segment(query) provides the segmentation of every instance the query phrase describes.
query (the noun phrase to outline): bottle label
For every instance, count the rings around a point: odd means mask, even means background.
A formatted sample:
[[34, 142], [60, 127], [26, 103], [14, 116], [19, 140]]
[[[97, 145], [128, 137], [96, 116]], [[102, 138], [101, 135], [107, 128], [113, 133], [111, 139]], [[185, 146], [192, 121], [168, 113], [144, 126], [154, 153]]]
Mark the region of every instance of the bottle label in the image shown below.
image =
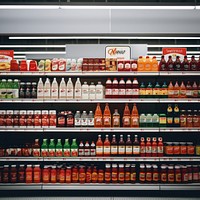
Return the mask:
[[118, 180], [122, 182], [124, 182], [124, 172], [119, 172], [119, 175]]
[[152, 181], [152, 173], [151, 172], [147, 172], [146, 175], [146, 180], [150, 182]]
[[144, 172], [140, 172], [139, 175], [139, 180], [142, 182], [146, 181], [145, 180], [145, 173]]
[[154, 172], [153, 175], [153, 180], [154, 182], [158, 182], [159, 178], [159, 176], [157, 172]]
[[44, 92], [44, 97], [46, 98], [50, 98], [50, 89], [45, 89]]
[[131, 182], [135, 182], [136, 180], [136, 172], [134, 172], [130, 174], [130, 178]]
[[174, 124], [179, 124], [180, 122], [180, 118], [178, 117], [174, 117]]
[[133, 154], [135, 155], [139, 155], [140, 153], [140, 146], [133, 146]]
[[37, 98], [43, 98], [43, 94], [44, 90], [42, 89], [38, 89], [37, 92]]
[[146, 90], [143, 88], [142, 87], [139, 91], [140, 96], [145, 96], [146, 94]]
[[[96, 89], [96, 99], [103, 99], [103, 90], [101, 89]], [[110, 88], [110, 95], [112, 95], [112, 90]], [[107, 93], [106, 95], [108, 95]]]
[[91, 149], [91, 156], [96, 156], [96, 149]]
[[88, 126], [92, 126], [93, 128], [94, 124], [94, 118], [88, 118], [87, 122]]
[[68, 118], [67, 119], [67, 125], [73, 125], [74, 123], [74, 118], [72, 117]]
[[81, 126], [81, 118], [76, 118], [75, 116], [74, 120], [75, 118], [75, 126]]
[[117, 155], [118, 153], [118, 146], [111, 146], [111, 154], [113, 155]]
[[157, 146], [152, 146], [152, 154], [156, 154], [157, 152]]
[[158, 154], [163, 154], [163, 146], [158, 146], [157, 150], [158, 152]]
[[133, 151], [133, 150], [132, 146], [126, 146], [126, 155], [132, 155]]
[[80, 99], [81, 97], [81, 89], [77, 89], [76, 87], [75, 92], [75, 99]]
[[152, 95], [153, 91], [152, 88], [146, 88], [146, 95]]
[[102, 117], [95, 117], [95, 125], [98, 126], [102, 126]]
[[52, 89], [51, 92], [51, 97], [54, 98], [58, 98], [58, 90], [56, 89]]
[[83, 126], [87, 126], [88, 125], [87, 122], [88, 122], [87, 118], [81, 118], [81, 125]]
[[79, 152], [78, 155], [80, 156], [84, 156], [84, 149], [79, 148]]
[[120, 118], [118, 117], [113, 117], [113, 127], [119, 126], [120, 122]]
[[50, 157], [54, 157], [55, 155], [55, 149], [49, 149], [49, 155]]
[[[183, 174], [183, 181], [186, 182], [188, 181], [188, 173], [184, 173], [186, 174]], [[197, 174], [198, 176], [198, 173]], [[197, 179], [198, 181], [198, 178]]]
[[161, 180], [162, 182], [166, 182], [167, 180], [167, 174], [165, 173], [161, 173]]
[[152, 151], [152, 150], [151, 146], [146, 146], [146, 153], [151, 153]]
[[104, 146], [104, 155], [106, 155], [110, 154], [111, 149], [110, 146]]
[[174, 173], [168, 173], [168, 182], [174, 182]]
[[162, 117], [158, 118], [160, 119], [159, 123], [162, 124], [166, 124], [166, 117]]
[[145, 154], [146, 153], [145, 148], [145, 146], [140, 146], [140, 152], [141, 154]]
[[78, 155], [78, 149], [74, 148], [75, 149], [71, 149], [71, 156], [73, 157], [77, 157]]
[[111, 96], [112, 94], [112, 89], [109, 88], [108, 90], [108, 87], [105, 91], [105, 95], [107, 96]]
[[160, 92], [160, 95], [168, 95], [168, 89], [166, 88], [162, 88]]
[[119, 90], [115, 88], [116, 89], [112, 89], [112, 95], [116, 96], [117, 95], [119, 94]]
[[59, 97], [61, 98], [65, 98], [66, 96], [66, 90], [64, 89], [60, 89], [59, 92]]
[[38, 148], [33, 148], [33, 156], [35, 157], [39, 157], [40, 155], [40, 149]]
[[111, 118], [109, 117], [104, 117], [104, 126], [111, 126]]
[[139, 118], [137, 117], [132, 117], [131, 121], [132, 119], [132, 125], [133, 127], [138, 126], [139, 128]]
[[64, 148], [63, 151], [64, 156], [66, 157], [70, 157], [70, 148]]
[[126, 126], [130, 126], [130, 117], [126, 116], [128, 117], [123, 117], [123, 124]]
[[67, 89], [67, 98], [73, 98], [73, 89]]
[[119, 70], [123, 70], [124, 66], [123, 63], [118, 63], [118, 68]]
[[130, 70], [131, 66], [130, 63], [126, 63], [125, 65], [125, 69], [128, 70]]
[[86, 149], [85, 147], [84, 152], [85, 156], [90, 156], [90, 149]]
[[133, 94], [133, 90], [131, 89], [126, 89], [125, 94], [126, 92], [126, 96], [132, 96]]
[[135, 70], [137, 69], [137, 64], [136, 63], [132, 63], [132, 69]]
[[111, 173], [109, 172], [105, 172], [105, 181], [109, 182], [111, 179]]
[[42, 157], [47, 157], [48, 155], [48, 149], [42, 149], [41, 152]]
[[168, 90], [168, 96], [173, 96], [174, 94], [174, 90]]
[[181, 90], [180, 88], [180, 94], [181, 96], [185, 96], [186, 94], [186, 90]]
[[124, 89], [119, 89], [119, 96], [125, 96], [126, 92], [126, 90]]
[[118, 176], [117, 172], [112, 172], [112, 181], [117, 181], [117, 174]]
[[133, 92], [133, 96], [138, 96], [139, 94], [139, 89], [134, 88], [132, 91]]
[[96, 146], [96, 155], [102, 156], [103, 154], [103, 147], [101, 146]]
[[124, 155], [125, 153], [125, 146], [119, 145], [119, 155]]
[[154, 96], [159, 95], [160, 95], [160, 89], [158, 88], [153, 88], [153, 95], [156, 95]]

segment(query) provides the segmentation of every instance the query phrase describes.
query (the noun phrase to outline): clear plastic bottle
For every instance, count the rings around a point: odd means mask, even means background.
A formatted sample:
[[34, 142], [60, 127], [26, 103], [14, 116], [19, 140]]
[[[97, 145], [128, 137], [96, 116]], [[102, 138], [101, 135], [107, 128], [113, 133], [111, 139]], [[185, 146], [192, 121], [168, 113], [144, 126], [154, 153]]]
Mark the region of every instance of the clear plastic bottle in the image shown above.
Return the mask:
[[74, 123], [75, 127], [80, 127], [81, 125], [81, 116], [80, 111], [76, 111], [74, 118]]
[[81, 126], [83, 127], [87, 127], [88, 125], [88, 116], [86, 111], [83, 111], [83, 112], [81, 116]]
[[87, 117], [87, 125], [90, 127], [94, 127], [94, 116], [93, 111], [89, 111], [89, 113]]
[[54, 78], [52, 83], [51, 90], [51, 99], [58, 99], [58, 84], [56, 78]]
[[88, 82], [84, 82], [84, 84], [82, 86], [82, 99], [89, 99], [89, 87], [87, 83]]
[[82, 97], [82, 89], [81, 85], [80, 78], [77, 78], [75, 85], [75, 99], [81, 99]]
[[67, 99], [73, 99], [74, 97], [74, 87], [71, 79], [70, 77], [67, 83]]
[[46, 80], [44, 86], [44, 99], [50, 99], [51, 95], [51, 85], [49, 79], [50, 78], [46, 78]]
[[97, 86], [96, 84], [96, 95], [95, 99], [103, 99], [104, 97], [104, 88], [101, 82], [98, 82]]
[[60, 83], [59, 90], [59, 99], [66, 99], [66, 84], [64, 78], [62, 78]]
[[95, 99], [96, 97], [96, 88], [94, 84], [94, 82], [91, 82], [90, 86], [89, 87], [89, 99]]

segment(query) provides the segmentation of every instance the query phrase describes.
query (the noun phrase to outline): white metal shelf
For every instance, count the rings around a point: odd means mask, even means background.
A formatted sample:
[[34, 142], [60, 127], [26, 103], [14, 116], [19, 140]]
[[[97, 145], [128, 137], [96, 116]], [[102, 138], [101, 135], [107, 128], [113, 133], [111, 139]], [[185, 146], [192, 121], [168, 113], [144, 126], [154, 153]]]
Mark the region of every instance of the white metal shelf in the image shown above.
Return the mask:
[[115, 183], [117, 184], [109, 183], [111, 184], [100, 183], [102, 184], [96, 183], [86, 183], [82, 184], [78, 183], [43, 183], [35, 184], [33, 183], [29, 184], [23, 183], [0, 183], [0, 190], [158, 190], [199, 190], [200, 188], [200, 183], [177, 184], [139, 184], [141, 183], [130, 184], [124, 183], [126, 184], [121, 184]]
[[40, 184], [28, 183], [30, 184], [22, 183], [0, 183], [0, 190], [42, 190], [42, 186], [41, 182]]
[[164, 162], [177, 161], [181, 162], [190, 161], [200, 161], [200, 156], [182, 157], [177, 157], [179, 156], [173, 157], [137, 157], [131, 156], [133, 157], [129, 157], [123, 156], [125, 157], [0, 157], [0, 161], [3, 162], [18, 162], [16, 161], [24, 162], [31, 161], [35, 162], [48, 161], [52, 162], [65, 161], [73, 161], [83, 162], [87, 161], [94, 162], [102, 162], [100, 161], [108, 162], [129, 161], [136, 162], [140, 161], [145, 162], [157, 162], [159, 161]]
[[56, 72], [17, 72], [11, 71], [13, 72], [0, 72], [0, 76], [60, 76], [64, 77], [73, 76], [73, 77], [80, 76], [84, 76], [82, 77], [89, 76], [131, 76], [200, 76], [200, 72], [198, 71], [184, 71], [160, 72], [140, 72], [134, 71], [126, 72], [110, 71], [92, 72], [80, 72], [74, 71]]
[[151, 133], [160, 132], [175, 132], [179, 133], [186, 132], [200, 132], [200, 127], [190, 128], [181, 128], [165, 127], [161, 128], [157, 127], [153, 128], [148, 127], [132, 128], [122, 128], [124, 127], [116, 128], [99, 128], [89, 127], [83, 128], [85, 127], [75, 128], [69, 128], [67, 127], [63, 128], [59, 127], [51, 128], [52, 127], [46, 128], [12, 128], [4, 127], [6, 128], [1, 127], [0, 130], [0, 132], [42, 132], [46, 133], [51, 132], [67, 133], [68, 132], [106, 132], [113, 133], [117, 132], [124, 133], [129, 133], [148, 132], [153, 132]]
[[183, 99], [167, 98], [138, 98], [130, 99], [126, 98], [120, 99], [96, 99], [92, 100], [82, 99], [28, 99], [24, 98], [26, 99], [0, 99], [0, 103], [160, 103], [198, 103], [200, 102], [200, 98], [187, 98]]
[[44, 158], [42, 157], [0, 157], [0, 162], [14, 162], [12, 161], [17, 162], [19, 161], [20, 162], [35, 161], [39, 161], [37, 162], [44, 161]]

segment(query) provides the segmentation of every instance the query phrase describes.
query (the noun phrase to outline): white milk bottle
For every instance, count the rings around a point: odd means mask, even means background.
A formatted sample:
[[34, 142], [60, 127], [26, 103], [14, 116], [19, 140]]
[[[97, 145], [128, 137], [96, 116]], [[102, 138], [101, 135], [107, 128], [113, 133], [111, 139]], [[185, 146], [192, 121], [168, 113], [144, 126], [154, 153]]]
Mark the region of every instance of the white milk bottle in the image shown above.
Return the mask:
[[89, 99], [95, 99], [96, 95], [96, 88], [93, 81], [92, 83], [91, 81], [91, 85], [89, 87]]
[[88, 116], [86, 111], [83, 111], [83, 112], [81, 116], [81, 126], [83, 127], [87, 127], [88, 125]]
[[56, 78], [54, 78], [52, 83], [51, 90], [51, 99], [58, 99], [58, 84]]
[[84, 84], [82, 86], [82, 99], [89, 99], [89, 87], [87, 83], [88, 82], [84, 82]]
[[82, 89], [81, 85], [80, 78], [77, 78], [75, 85], [75, 99], [81, 99], [82, 97]]
[[73, 93], [74, 95], [74, 89], [73, 84], [71, 79], [70, 77], [67, 83], [67, 99], [73, 99], [73, 95], [74, 97]]
[[44, 87], [43, 82], [41, 77], [38, 82], [37, 91], [37, 98], [39, 99], [43, 99], [44, 97]]
[[100, 83], [102, 82], [98, 82], [98, 84], [96, 86], [96, 99], [103, 99], [104, 97], [104, 88], [102, 84]]
[[66, 99], [66, 84], [64, 78], [62, 78], [60, 83], [59, 90], [59, 99]]
[[44, 99], [50, 99], [51, 95], [51, 85], [49, 79], [50, 78], [46, 78], [46, 80], [44, 86]]

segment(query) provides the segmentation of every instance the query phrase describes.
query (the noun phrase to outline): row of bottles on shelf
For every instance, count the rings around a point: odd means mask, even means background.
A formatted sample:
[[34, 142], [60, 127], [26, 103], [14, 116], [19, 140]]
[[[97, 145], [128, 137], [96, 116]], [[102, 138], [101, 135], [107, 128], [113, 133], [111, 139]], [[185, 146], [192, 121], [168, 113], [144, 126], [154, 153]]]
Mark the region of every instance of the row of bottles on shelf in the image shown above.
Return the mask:
[[41, 60], [37, 63], [34, 59], [30, 61], [22, 60], [19, 64], [17, 60], [11, 60], [9, 69], [6, 68], [6, 70], [11, 71], [50, 71], [54, 72], [59, 71], [136, 71], [145, 72], [168, 71], [200, 71], [200, 57], [197, 61], [193, 55], [189, 61], [186, 55], [182, 61], [181, 61], [179, 56], [177, 56], [175, 61], [173, 61], [172, 56], [169, 56], [167, 62], [163, 55], [159, 63], [155, 56], [152, 57], [148, 56], [141, 56], [136, 60], [126, 60], [103, 58], [89, 58], [69, 59], [65, 59], [61, 58], [59, 59], [55, 58], [52, 60], [47, 59], [45, 60]]
[[171, 80], [169, 84], [168, 86], [165, 81], [162, 86], [161, 86], [157, 81], [154, 87], [150, 81], [147, 85], [146, 83], [146, 87], [143, 81], [140, 86], [136, 78], [134, 78], [133, 82], [129, 79], [125, 82], [123, 78], [121, 78], [119, 82], [115, 77], [113, 81], [109, 78], [108, 78], [106, 82], [105, 91], [105, 98], [195, 98], [200, 97], [200, 84], [198, 87], [196, 82], [194, 81], [192, 85], [188, 80], [186, 86], [183, 81], [181, 82], [180, 87], [177, 80], [174, 86]]
[[134, 140], [132, 140], [130, 135], [127, 135], [126, 141], [124, 141], [124, 136], [120, 135], [118, 142], [115, 135], [112, 135], [112, 140], [109, 139], [109, 135], [106, 135], [104, 141], [102, 141], [101, 135], [98, 135], [98, 139], [90, 143], [89, 141], [83, 142], [84, 141], [77, 142], [76, 139], [72, 139], [72, 143], [70, 145], [69, 139], [65, 139], [62, 143], [61, 139], [57, 139], [57, 144], [53, 138], [49, 140], [45, 139], [39, 143], [39, 139], [35, 139], [34, 144], [14, 145], [9, 146], [3, 145], [0, 146], [0, 157], [9, 156], [18, 156], [49, 157], [86, 157], [95, 156], [99, 157], [128, 156], [152, 157], [173, 156], [183, 156], [200, 155], [200, 145], [194, 145], [193, 142], [165, 142], [163, 145], [163, 141], [162, 137], [152, 137], [154, 138], [146, 137], [148, 138], [141, 137], [139, 141], [137, 134], [134, 136]]
[[174, 84], [171, 81], [168, 86], [165, 81], [162, 86], [158, 82], [153, 86], [151, 82], [146, 85], [142, 82], [140, 86], [136, 78], [134, 78], [133, 83], [130, 78], [125, 82], [122, 77], [119, 82], [115, 77], [113, 81], [109, 78], [107, 79], [104, 92], [104, 87], [100, 81], [95, 85], [93, 81], [89, 86], [87, 82], [82, 83], [78, 77], [74, 85], [70, 77], [67, 82], [67, 85], [63, 77], [59, 85], [55, 77], [51, 83], [48, 77], [44, 84], [41, 77], [38, 82], [21, 82], [17, 79], [11, 80], [13, 79], [2, 79], [0, 82], [0, 98], [4, 99], [7, 98], [27, 98], [50, 99], [91, 99], [118, 98], [195, 98], [200, 97], [200, 88], [194, 80], [192, 85], [189, 81], [185, 85], [183, 80], [179, 86], [178, 81]]
[[162, 164], [161, 166], [156, 164], [140, 164], [140, 165], [125, 163], [115, 164], [117, 163], [106, 163], [104, 167], [93, 165], [94, 164], [86, 165], [76, 165], [78, 164], [68, 165], [63, 164], [61, 165], [26, 165], [22, 164], [18, 166], [16, 165], [6, 165], [0, 166], [0, 183], [66, 183], [82, 183], [80, 184], [89, 183], [107, 183], [105, 184], [114, 183], [118, 183], [122, 184], [127, 183], [152, 183], [156, 184], [161, 183], [165, 184], [166, 183], [176, 184], [185, 183], [193, 183], [200, 182], [200, 165], [178, 165], [180, 164], [172, 165], [168, 165]]
[[15, 127], [20, 127], [22, 128], [27, 127], [31, 128], [35, 127], [38, 128], [42, 127], [46, 128], [51, 127], [94, 127], [98, 128], [105, 127], [120, 127], [121, 121], [122, 120], [122, 127], [131, 127], [135, 128], [142, 127], [200, 127], [200, 116], [199, 111], [195, 110], [194, 111], [190, 110], [185, 111], [184, 109], [180, 111], [178, 105], [176, 104], [173, 109], [169, 103], [166, 113], [157, 114], [157, 113], [152, 114], [148, 113], [147, 114], [141, 113], [139, 116], [138, 110], [136, 104], [134, 104], [131, 113], [128, 104], [126, 104], [124, 110], [122, 119], [117, 109], [116, 108], [111, 116], [111, 111], [107, 102], [103, 114], [99, 103], [97, 106], [95, 112], [91, 111], [90, 110], [88, 114], [85, 110], [84, 112], [76, 111], [75, 116], [72, 111], [61, 111], [56, 114], [56, 110], [19, 110], [0, 110], [0, 127], [6, 127], [10, 128]]

